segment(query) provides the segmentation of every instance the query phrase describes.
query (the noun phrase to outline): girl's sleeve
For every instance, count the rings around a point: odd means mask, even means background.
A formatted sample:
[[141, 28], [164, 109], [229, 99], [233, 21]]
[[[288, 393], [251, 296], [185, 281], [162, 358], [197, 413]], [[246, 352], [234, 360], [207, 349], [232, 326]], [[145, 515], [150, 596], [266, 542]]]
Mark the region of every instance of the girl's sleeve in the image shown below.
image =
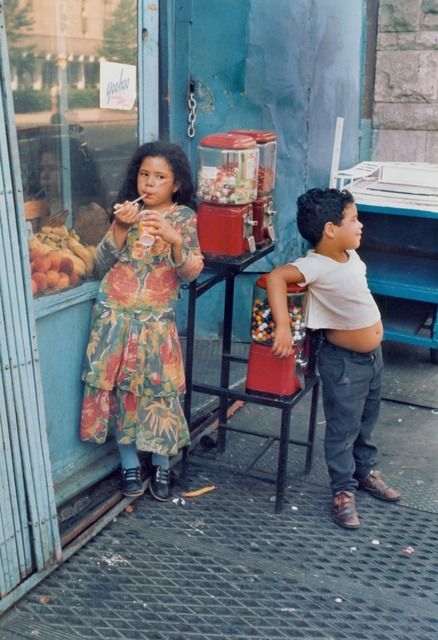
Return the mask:
[[128, 261], [127, 250], [126, 244], [120, 251], [116, 246], [113, 233], [113, 226], [112, 224], [105, 236], [97, 246], [95, 256], [95, 268], [98, 276], [103, 277], [107, 271], [111, 269], [117, 261]]
[[175, 263], [170, 249], [169, 256], [170, 262], [176, 269], [178, 277], [189, 282], [196, 279], [203, 269], [204, 263], [204, 259], [201, 253], [197, 234], [196, 215], [191, 209], [185, 209], [191, 213], [183, 218], [182, 223], [176, 225], [183, 238], [182, 259], [180, 263]]

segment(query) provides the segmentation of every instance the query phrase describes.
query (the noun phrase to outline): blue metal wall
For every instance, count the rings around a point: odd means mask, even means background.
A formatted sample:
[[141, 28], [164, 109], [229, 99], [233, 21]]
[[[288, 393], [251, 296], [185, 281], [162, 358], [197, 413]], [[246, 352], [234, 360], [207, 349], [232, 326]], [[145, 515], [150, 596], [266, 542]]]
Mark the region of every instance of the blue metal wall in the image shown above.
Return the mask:
[[111, 442], [101, 446], [90, 443], [84, 443], [79, 441], [79, 429], [83, 388], [80, 375], [89, 334], [89, 329], [93, 300], [86, 300], [36, 319], [41, 362], [42, 382], [46, 412], [46, 425], [51, 457], [51, 466], [56, 492], [56, 503], [60, 504], [114, 469], [119, 464], [118, 457]]
[[366, 32], [366, 3], [361, 0], [332, 0], [328, 2], [319, 0], [313, 3], [311, 22], [315, 49], [311, 69], [309, 97], [309, 126], [307, 160], [307, 179], [306, 188], [313, 186], [327, 186], [330, 168], [336, 117], [340, 116], [344, 118], [344, 127], [340, 167], [350, 167], [359, 161], [361, 103], [363, 87], [363, 60]]
[[[362, 0], [224, 0], [193, 0], [175, 11], [175, 41], [180, 44], [173, 57], [170, 126], [170, 137], [186, 146], [196, 165], [196, 145], [208, 133], [238, 128], [273, 129], [278, 135], [277, 182], [275, 192], [277, 244], [275, 253], [257, 264], [254, 269], [267, 270], [299, 255], [304, 250], [295, 223], [295, 202], [298, 195], [310, 186], [328, 186], [336, 117], [345, 117], [342, 166], [350, 166], [358, 160], [362, 61], [362, 34], [365, 9]], [[217, 319], [221, 314], [221, 290], [213, 290], [202, 299], [197, 326], [199, 335], [215, 337], [219, 328]], [[249, 310], [253, 278], [243, 275], [234, 329], [237, 339], [248, 340]], [[191, 143], [186, 136], [187, 122], [186, 94], [188, 74], [195, 80], [198, 105], [195, 138]], [[182, 326], [184, 314], [180, 314]]]

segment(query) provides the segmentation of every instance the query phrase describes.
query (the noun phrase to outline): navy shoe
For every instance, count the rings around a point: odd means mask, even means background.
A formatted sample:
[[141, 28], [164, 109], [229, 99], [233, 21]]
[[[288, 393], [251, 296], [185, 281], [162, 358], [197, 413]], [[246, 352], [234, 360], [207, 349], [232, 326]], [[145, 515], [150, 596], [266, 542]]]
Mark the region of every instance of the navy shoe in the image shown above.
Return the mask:
[[141, 496], [144, 492], [141, 481], [140, 467], [135, 467], [137, 468], [123, 469], [122, 470], [120, 488], [123, 495], [128, 497]]
[[149, 490], [151, 494], [156, 500], [161, 501], [168, 501], [170, 498], [170, 469], [165, 469], [159, 466], [155, 466], [153, 469], [153, 474], [150, 481]]

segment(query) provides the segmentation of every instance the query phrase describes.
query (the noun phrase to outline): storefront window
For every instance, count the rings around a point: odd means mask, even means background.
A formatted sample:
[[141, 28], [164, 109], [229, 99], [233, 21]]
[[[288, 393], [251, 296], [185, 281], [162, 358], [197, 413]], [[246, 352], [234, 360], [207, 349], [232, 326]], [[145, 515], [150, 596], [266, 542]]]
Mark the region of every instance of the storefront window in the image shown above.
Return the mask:
[[76, 3], [65, 0], [9, 0], [4, 5], [9, 50], [10, 68], [25, 204], [25, 214], [30, 240], [34, 296], [48, 295], [67, 287], [77, 286], [94, 277], [92, 259], [94, 248], [108, 228], [111, 209], [127, 163], [137, 145], [138, 118], [137, 103], [127, 110], [100, 108], [99, 95], [102, 62], [115, 62], [121, 65], [137, 65], [137, 0], [82, 0]]

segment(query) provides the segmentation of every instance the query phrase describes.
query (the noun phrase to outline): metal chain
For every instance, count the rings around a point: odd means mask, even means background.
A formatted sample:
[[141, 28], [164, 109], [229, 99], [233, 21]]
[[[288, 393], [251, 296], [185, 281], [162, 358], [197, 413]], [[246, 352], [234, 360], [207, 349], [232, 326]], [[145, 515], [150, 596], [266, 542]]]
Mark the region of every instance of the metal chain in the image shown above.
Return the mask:
[[195, 97], [195, 86], [193, 81], [190, 81], [190, 87], [188, 95], [188, 123], [187, 136], [194, 139], [195, 135], [196, 110], [197, 104]]

